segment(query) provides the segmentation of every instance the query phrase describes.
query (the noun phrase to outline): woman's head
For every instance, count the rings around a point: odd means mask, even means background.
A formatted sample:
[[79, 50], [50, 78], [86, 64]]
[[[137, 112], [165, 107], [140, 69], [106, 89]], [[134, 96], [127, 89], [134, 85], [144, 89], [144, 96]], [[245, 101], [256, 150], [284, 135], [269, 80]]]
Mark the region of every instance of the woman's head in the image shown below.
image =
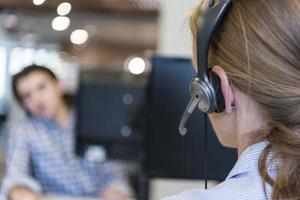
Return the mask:
[[13, 92], [16, 98], [19, 103], [27, 113], [27, 114], [40, 117], [47, 118], [53, 118], [60, 106], [63, 102], [63, 95], [62, 88], [59, 83], [54, 73], [47, 68], [40, 66], [32, 65], [25, 68], [17, 74], [13, 76], [12, 81], [13, 88]]
[[[300, 194], [300, 89], [300, 1], [296, 0], [232, 0], [230, 8], [222, 24], [214, 36], [210, 48], [209, 58], [210, 66], [221, 66], [216, 68], [219, 76], [223, 74], [228, 81], [227, 86], [222, 80], [222, 90], [227, 99], [226, 106], [228, 114], [213, 114], [211, 123], [224, 123], [225, 118], [229, 122], [235, 122], [230, 117], [241, 123], [232, 125], [231, 131], [247, 123], [255, 128], [249, 131], [254, 133], [270, 142], [271, 149], [275, 149], [275, 156], [288, 164], [281, 166], [277, 178], [273, 184], [273, 199], [286, 198], [293, 198]], [[197, 27], [197, 19], [199, 15], [199, 9], [196, 9], [190, 20], [191, 29], [195, 38]], [[235, 115], [243, 110], [248, 103], [248, 108], [255, 108], [247, 111], [253, 114], [241, 120], [237, 120], [239, 116]], [[267, 165], [262, 160], [269, 153], [265, 150], [260, 163], [260, 170], [263, 176]], [[224, 136], [223, 130], [216, 130], [218, 135]], [[236, 110], [230, 111], [230, 106], [236, 106]], [[270, 183], [267, 177], [262, 177]]]

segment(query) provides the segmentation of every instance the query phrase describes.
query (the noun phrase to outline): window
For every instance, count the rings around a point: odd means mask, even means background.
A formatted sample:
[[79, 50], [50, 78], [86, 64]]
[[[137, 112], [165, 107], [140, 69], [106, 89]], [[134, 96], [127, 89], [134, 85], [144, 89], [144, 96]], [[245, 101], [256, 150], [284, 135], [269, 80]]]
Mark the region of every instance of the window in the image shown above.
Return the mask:
[[72, 62], [67, 62], [61, 58], [59, 53], [56, 48], [49, 48], [51, 49], [43, 48], [33, 48], [15, 47], [10, 51], [9, 64], [9, 75], [13, 75], [21, 71], [25, 67], [32, 64], [35, 64], [47, 67], [53, 71], [58, 77], [61, 81], [66, 91], [73, 92], [77, 89], [78, 63]]

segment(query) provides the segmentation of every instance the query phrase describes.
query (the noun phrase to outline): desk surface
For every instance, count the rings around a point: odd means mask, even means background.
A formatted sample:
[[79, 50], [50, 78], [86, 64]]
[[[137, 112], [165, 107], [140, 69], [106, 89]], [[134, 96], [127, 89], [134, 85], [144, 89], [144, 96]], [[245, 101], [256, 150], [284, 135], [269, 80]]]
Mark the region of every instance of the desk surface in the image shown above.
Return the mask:
[[[42, 200], [101, 200], [97, 198], [82, 198], [68, 197], [64, 197], [50, 196], [46, 196], [48, 197], [43, 197]], [[133, 200], [135, 199], [131, 199], [129, 200]]]
[[67, 197], [50, 196], [46, 196], [48, 197], [43, 197], [42, 200], [98, 200], [100, 199], [92, 198], [81, 198]]

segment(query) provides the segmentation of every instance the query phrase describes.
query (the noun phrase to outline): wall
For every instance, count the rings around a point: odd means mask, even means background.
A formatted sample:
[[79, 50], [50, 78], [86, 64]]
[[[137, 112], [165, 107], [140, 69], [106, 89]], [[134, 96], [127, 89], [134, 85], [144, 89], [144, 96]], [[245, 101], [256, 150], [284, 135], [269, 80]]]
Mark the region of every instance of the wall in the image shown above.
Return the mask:
[[192, 11], [193, 7], [195, 7], [200, 0], [161, 0], [161, 13], [159, 19], [159, 34], [158, 49], [160, 53], [168, 55], [185, 56], [191, 57], [192, 53], [191, 36], [188, 25], [188, 18]]

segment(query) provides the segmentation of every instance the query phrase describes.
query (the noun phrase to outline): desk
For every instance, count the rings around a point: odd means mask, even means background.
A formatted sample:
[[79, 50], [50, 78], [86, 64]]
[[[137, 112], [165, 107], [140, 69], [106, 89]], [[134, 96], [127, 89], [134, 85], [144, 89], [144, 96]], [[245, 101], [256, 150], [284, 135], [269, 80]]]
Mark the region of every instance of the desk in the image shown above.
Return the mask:
[[[48, 197], [43, 197], [42, 200], [101, 200], [98, 198], [87, 198], [81, 197], [83, 198], [70, 197], [66, 197], [50, 196], [46, 196]], [[128, 199], [131, 200], [136, 200], [134, 199]]]
[[48, 197], [43, 197], [42, 200], [99, 200], [101, 199], [93, 198], [80, 198], [70, 197], [66, 197], [50, 196], [46, 196]]

